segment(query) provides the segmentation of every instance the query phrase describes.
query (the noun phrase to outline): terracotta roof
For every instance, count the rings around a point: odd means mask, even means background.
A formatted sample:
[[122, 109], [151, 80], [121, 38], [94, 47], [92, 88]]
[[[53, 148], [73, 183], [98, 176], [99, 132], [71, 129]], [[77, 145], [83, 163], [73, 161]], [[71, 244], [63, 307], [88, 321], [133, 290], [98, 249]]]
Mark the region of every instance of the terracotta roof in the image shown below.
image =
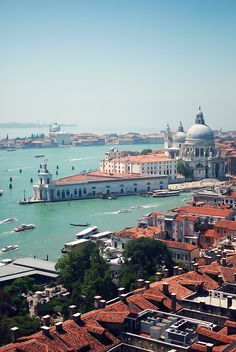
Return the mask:
[[217, 341], [221, 343], [227, 344], [235, 341], [235, 339], [231, 337], [226, 335], [227, 334], [223, 334], [220, 332], [216, 332], [214, 331], [201, 326], [199, 327], [198, 327], [196, 331], [198, 335], [206, 337], [209, 339], [211, 339]]
[[126, 163], [148, 163], [165, 162], [169, 162], [173, 163], [177, 162], [173, 159], [164, 154], [156, 153], [151, 153], [153, 154], [140, 155], [130, 156], [114, 158], [113, 161], [117, 162]]
[[236, 221], [226, 220], [221, 220], [219, 221], [215, 224], [216, 229], [217, 228], [221, 228], [233, 231], [236, 231]]
[[208, 216], [223, 217], [228, 217], [232, 212], [232, 210], [227, 209], [223, 209], [214, 207], [207, 205], [205, 206], [200, 206], [202, 207], [194, 206], [182, 206], [178, 208], [177, 209], [177, 210], [186, 212], [186, 213], [202, 215]]
[[120, 231], [115, 233], [115, 236], [125, 238], [130, 238], [135, 239], [143, 237], [154, 238], [155, 235], [160, 233], [162, 228], [158, 227], [151, 226], [146, 228], [136, 227], [126, 228]]
[[137, 179], [143, 179], [161, 177], [157, 175], [152, 175], [144, 176], [140, 174], [134, 174], [114, 173], [110, 174], [110, 173], [103, 172], [98, 170], [94, 170], [94, 171], [82, 174], [79, 174], [66, 177], [53, 181], [53, 184], [58, 185], [76, 184], [81, 182], [85, 182], [87, 183], [92, 182], [107, 181], [116, 180]]
[[199, 248], [198, 247], [198, 246], [183, 242], [172, 241], [168, 240], [161, 240], [161, 239], [159, 240], [166, 244], [167, 247], [173, 249], [179, 249], [187, 251], [191, 251]]

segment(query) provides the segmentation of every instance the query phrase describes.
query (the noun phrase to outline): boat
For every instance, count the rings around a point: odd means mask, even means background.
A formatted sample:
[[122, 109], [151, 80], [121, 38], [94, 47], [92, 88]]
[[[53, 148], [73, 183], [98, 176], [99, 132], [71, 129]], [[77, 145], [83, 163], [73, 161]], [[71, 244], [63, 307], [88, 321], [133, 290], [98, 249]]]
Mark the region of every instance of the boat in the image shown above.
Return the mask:
[[36, 228], [35, 227], [35, 225], [33, 224], [22, 224], [22, 225], [13, 229], [14, 232], [20, 232], [28, 230]]
[[38, 158], [45, 157], [45, 155], [41, 154], [37, 155], [35, 155], [35, 158]]
[[91, 223], [81, 224], [70, 223], [71, 226], [86, 227], [91, 225], [89, 224]]
[[132, 211], [129, 209], [120, 209], [122, 210], [118, 210], [117, 214], [118, 212], [119, 214], [122, 213], [127, 213]]
[[178, 191], [180, 190], [154, 190], [152, 196], [155, 197], [165, 197], [174, 196], [178, 196], [180, 192]]
[[1, 252], [6, 252], [12, 250], [18, 249], [19, 245], [12, 244], [14, 245], [9, 245], [0, 249]]
[[16, 221], [18, 220], [14, 217], [10, 217], [12, 218], [7, 218], [3, 220], [0, 220], [0, 224], [2, 224]]
[[8, 152], [16, 151], [16, 148], [15, 147], [11, 147], [7, 149], [7, 153]]

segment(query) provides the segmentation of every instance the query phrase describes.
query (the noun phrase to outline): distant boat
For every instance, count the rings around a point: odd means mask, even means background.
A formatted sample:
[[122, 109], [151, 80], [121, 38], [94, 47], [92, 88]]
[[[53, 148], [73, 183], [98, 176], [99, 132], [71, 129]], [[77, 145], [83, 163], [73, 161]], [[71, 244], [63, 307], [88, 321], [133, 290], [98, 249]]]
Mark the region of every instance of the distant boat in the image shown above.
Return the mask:
[[152, 197], [165, 197], [174, 196], [178, 196], [180, 192], [177, 190], [154, 190], [152, 195], [154, 196]]
[[9, 245], [0, 249], [1, 252], [6, 252], [12, 250], [18, 249], [19, 245], [12, 244], [14, 245]]
[[70, 223], [71, 226], [75, 226], [84, 227], [90, 226], [90, 223], [82, 224], [80, 224]]
[[18, 220], [14, 217], [10, 217], [12, 218], [7, 218], [3, 220], [0, 220], [0, 224], [2, 224], [16, 221]]
[[11, 147], [7, 149], [7, 153], [8, 152], [16, 151], [16, 148], [15, 147]]
[[22, 225], [13, 229], [14, 232], [20, 232], [28, 230], [36, 228], [35, 227], [35, 225], [31, 224], [22, 224]]
[[37, 155], [35, 155], [35, 158], [38, 158], [45, 157], [45, 155], [41, 154]]
[[118, 210], [117, 214], [118, 212], [119, 214], [122, 213], [127, 213], [132, 211], [129, 209], [120, 209], [122, 210]]

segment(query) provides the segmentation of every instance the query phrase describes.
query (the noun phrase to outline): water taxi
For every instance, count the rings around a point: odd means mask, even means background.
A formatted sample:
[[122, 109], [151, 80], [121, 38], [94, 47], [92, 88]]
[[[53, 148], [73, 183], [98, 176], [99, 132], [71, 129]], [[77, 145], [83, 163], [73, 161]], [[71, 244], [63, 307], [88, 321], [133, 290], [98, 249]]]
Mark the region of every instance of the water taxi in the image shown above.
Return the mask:
[[35, 227], [35, 225], [33, 224], [22, 224], [21, 226], [17, 227], [16, 227], [12, 230], [15, 232], [20, 232], [32, 229], [36, 228]]

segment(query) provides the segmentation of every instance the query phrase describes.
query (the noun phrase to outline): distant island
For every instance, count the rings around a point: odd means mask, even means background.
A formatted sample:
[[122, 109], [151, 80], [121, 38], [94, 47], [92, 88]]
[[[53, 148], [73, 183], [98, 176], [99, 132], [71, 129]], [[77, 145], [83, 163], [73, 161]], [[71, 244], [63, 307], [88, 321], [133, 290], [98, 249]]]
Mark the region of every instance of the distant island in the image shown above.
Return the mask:
[[[26, 122], [6, 122], [4, 123], [0, 123], [0, 128], [43, 128], [48, 127], [51, 125], [49, 124], [44, 123], [42, 124], [38, 123]], [[61, 126], [71, 127], [78, 126], [77, 124], [61, 124]]]

